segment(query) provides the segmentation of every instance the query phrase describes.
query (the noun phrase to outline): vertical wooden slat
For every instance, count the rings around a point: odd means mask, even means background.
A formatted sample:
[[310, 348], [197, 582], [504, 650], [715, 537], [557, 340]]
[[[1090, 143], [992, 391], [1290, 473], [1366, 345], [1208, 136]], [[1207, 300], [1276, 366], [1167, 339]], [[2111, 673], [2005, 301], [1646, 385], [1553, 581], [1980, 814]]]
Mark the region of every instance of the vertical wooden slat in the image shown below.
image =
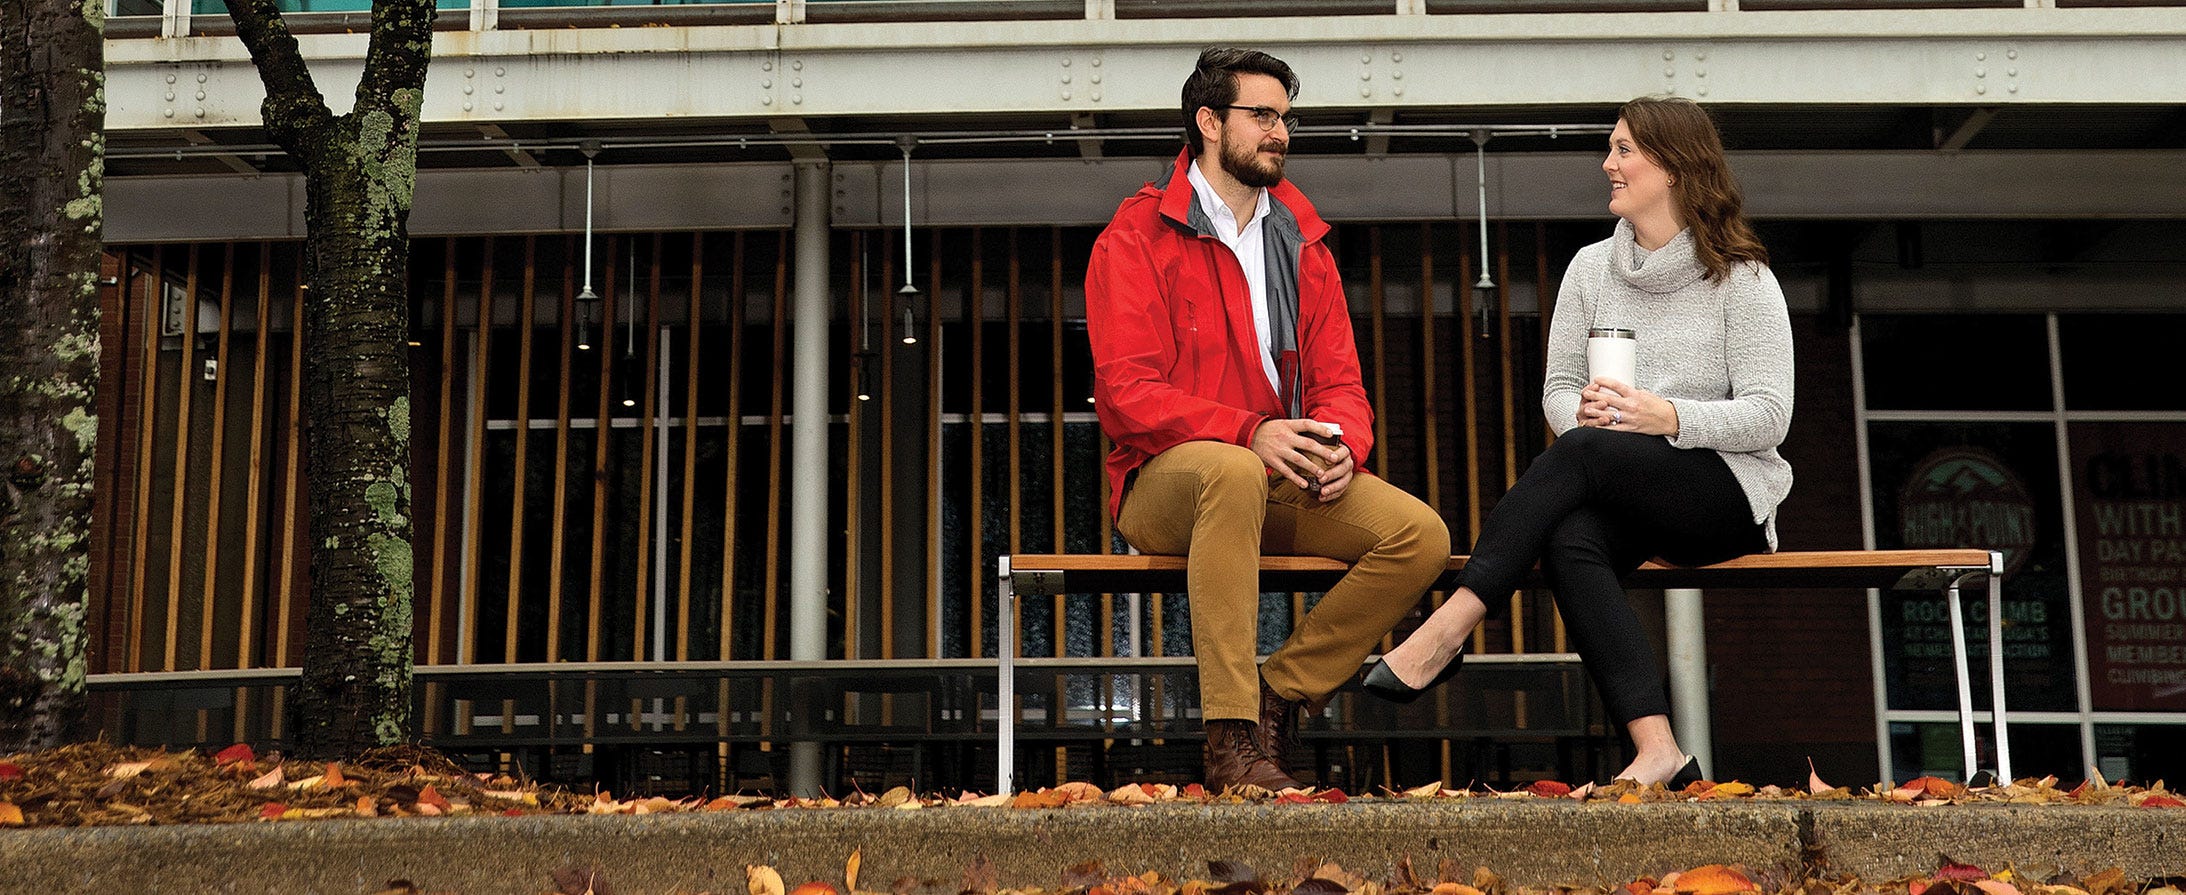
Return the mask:
[[[612, 334], [621, 298], [615, 287], [617, 278], [618, 238], [608, 236], [601, 295], [603, 337], [599, 341], [599, 366], [594, 455], [592, 470], [593, 493], [588, 598], [586, 661], [597, 661], [601, 658], [604, 615], [606, 513], [609, 496], [610, 441], [613, 425], [610, 397], [613, 391], [614, 356]], [[591, 733], [593, 688], [588, 686], [587, 735]]]
[[893, 253], [884, 234], [877, 234], [874, 241], [880, 245], [882, 297], [881, 332], [878, 353], [878, 401], [880, 405], [880, 444], [884, 446], [878, 458], [880, 524], [879, 529], [879, 600], [880, 658], [895, 659], [895, 560], [894, 457], [895, 453], [894, 400], [894, 382], [895, 374], [893, 345], [897, 343], [895, 324], [899, 313], [895, 300], [896, 290], [887, 287], [894, 282]]
[[[927, 331], [926, 341], [929, 472], [927, 476], [925, 526], [927, 549], [927, 622], [928, 658], [943, 658], [940, 577], [942, 566], [940, 519], [941, 514], [940, 475], [944, 443], [942, 424], [942, 375], [940, 306], [942, 237], [940, 229], [930, 230], [928, 254]], [[1010, 707], [999, 707], [1000, 711], [1014, 716]]]
[[[637, 418], [641, 430], [638, 462], [640, 466], [633, 613], [633, 659], [648, 660], [649, 620], [653, 590], [651, 586], [654, 533], [654, 487], [657, 474], [654, 454], [658, 436], [659, 345], [661, 269], [664, 236], [656, 232], [652, 237], [651, 261], [646, 294], [646, 324], [644, 330], [643, 376]], [[635, 256], [635, 243], [633, 237], [633, 264]]]
[[556, 410], [554, 479], [551, 514], [549, 572], [547, 599], [546, 662], [561, 662], [562, 603], [564, 592], [569, 456], [569, 436], [572, 404], [571, 377], [574, 364], [574, 316], [588, 312], [575, 306], [577, 251], [574, 237], [564, 237], [561, 299], [557, 318], [560, 336]]
[[[1050, 378], [1050, 452], [1052, 551], [1058, 553], [1067, 552], [1066, 463], [1066, 399], [1063, 385], [1065, 374], [1062, 228], [1056, 227], [1050, 229], [1049, 352], [1052, 366]], [[1103, 592], [1100, 596], [1100, 612], [1096, 621], [1099, 655], [1114, 655], [1113, 630], [1113, 594]]]
[[140, 305], [143, 337], [138, 349], [141, 372], [139, 388], [141, 399], [135, 435], [138, 447], [133, 508], [133, 532], [130, 551], [129, 624], [126, 671], [143, 672], [143, 631], [147, 589], [150, 519], [152, 514], [151, 489], [158, 415], [158, 376], [165, 275], [163, 247], [154, 247], [151, 252], [150, 295], [141, 299], [134, 295], [133, 282], [125, 275], [122, 283], [131, 293], [125, 301]]
[[[683, 427], [685, 442], [681, 512], [679, 571], [675, 654], [678, 662], [690, 660], [693, 571], [695, 536], [697, 457], [699, 440], [698, 411], [700, 328], [702, 301], [704, 233], [694, 232], [691, 237], [690, 286], [686, 311], [685, 380]], [[732, 434], [736, 428], [732, 419], [727, 430]]]
[[742, 427], [741, 410], [745, 315], [746, 236], [738, 231], [732, 239], [731, 287], [727, 305], [727, 319], [729, 343], [728, 366], [728, 390], [724, 458], [724, 524], [717, 657], [725, 662], [734, 659], [732, 638], [736, 591], [735, 573], [738, 524], [737, 488]]
[[[297, 576], [308, 568], [303, 560], [302, 507], [305, 501], [301, 479], [303, 452], [302, 398], [303, 394], [303, 359], [306, 346], [304, 327], [305, 275], [301, 244], [298, 244], [298, 258], [291, 298], [291, 328], [288, 381], [290, 385], [284, 425], [287, 433], [282, 489], [285, 498], [280, 531], [286, 533], [279, 577], [278, 619], [275, 625], [275, 665], [288, 668], [290, 661], [293, 611], [302, 603]], [[281, 726], [277, 700], [274, 714], [276, 732]]]
[[857, 400], [869, 360], [862, 349], [861, 339], [868, 316], [864, 263], [864, 232], [853, 233], [849, 261], [850, 306], [854, 312], [844, 330], [852, 380], [846, 383], [846, 442], [843, 571], [843, 659], [864, 658], [860, 605], [863, 549], [862, 496], [862, 434], [867, 402]]
[[[1463, 428], [1465, 433], [1465, 468], [1464, 479], [1468, 528], [1467, 543], [1478, 539], [1482, 516], [1479, 482], [1478, 408], [1474, 398], [1477, 393], [1473, 342], [1476, 336], [1469, 292], [1473, 277], [1473, 259], [1467, 248], [1470, 244], [1465, 237], [1464, 227], [1460, 223], [1457, 234], [1459, 247], [1457, 279], [1453, 283], [1454, 311], [1458, 319], [1459, 363], [1461, 367], [1461, 393], [1458, 403], [1462, 405]], [[1475, 626], [1475, 651], [1485, 651], [1484, 626]]]
[[[780, 372], [789, 369], [786, 343], [789, 234], [784, 230], [778, 239], [772, 313], [771, 368], [778, 373], [770, 379], [770, 406], [768, 418], [768, 482], [780, 482], [784, 448], [782, 428], [784, 413], [784, 377]], [[762, 659], [777, 659], [777, 624], [779, 608], [781, 487], [769, 487], [768, 496], [763, 608]]]
[[[983, 658], [983, 593], [987, 572], [982, 561], [984, 533], [984, 421], [983, 388], [984, 242], [982, 229], [971, 229], [971, 280], [964, 311], [969, 325], [970, 380], [968, 409], [970, 490], [967, 516], [971, 522], [968, 537], [968, 655], [972, 658]], [[997, 624], [1018, 624], [1015, 618], [996, 619]]]
[[[469, 379], [474, 400], [465, 402], [475, 410], [469, 414], [465, 441], [466, 481], [484, 475], [484, 446], [487, 415], [483, 393], [487, 386], [493, 316], [494, 236], [485, 237], [481, 252], [481, 278], [476, 307], [474, 346]], [[477, 623], [481, 569], [483, 487], [474, 488], [466, 484], [463, 502], [462, 554], [464, 571], [461, 593], [461, 628], [456, 657], [459, 662], [477, 661]]]
[[[181, 363], [178, 369], [178, 396], [176, 418], [176, 443], [172, 460], [173, 482], [170, 522], [170, 538], [178, 542], [184, 538], [187, 496], [190, 492], [188, 466], [193, 390], [191, 380], [196, 363], [198, 267], [199, 246], [192, 244], [187, 249], [185, 292], [182, 301], [184, 320], [181, 349]], [[170, 556], [166, 598], [167, 606], [162, 671], [176, 670], [178, 638], [182, 591], [182, 567], [179, 550]]]
[[[1497, 277], [1502, 286], [1496, 290], [1499, 376], [1502, 419], [1503, 490], [1507, 491], [1515, 482], [1517, 477], [1515, 408], [1516, 402], [1512, 353], [1515, 341], [1511, 339], [1509, 294], [1514, 285], [1510, 275], [1508, 222], [1498, 222], [1497, 227], [1498, 240], [1496, 253]], [[1526, 653], [1524, 630], [1528, 621], [1523, 591], [1515, 591], [1511, 597], [1512, 653]]]
[[444, 241], [441, 342], [440, 397], [436, 419], [437, 437], [432, 556], [432, 572], [428, 605], [429, 621], [425, 629], [431, 632], [426, 651], [428, 664], [442, 664], [444, 633], [452, 628], [446, 617], [446, 597], [449, 506], [452, 488], [451, 461], [453, 456], [454, 410], [454, 390], [450, 379], [456, 359], [457, 242], [452, 237]]
[[251, 414], [245, 504], [246, 519], [241, 592], [242, 598], [236, 656], [237, 668], [255, 668], [253, 657], [256, 645], [257, 606], [265, 596], [261, 594], [260, 567], [262, 548], [268, 535], [265, 531], [265, 509], [263, 503], [267, 373], [269, 349], [272, 259], [273, 244], [263, 241], [259, 246], [257, 301], [254, 314], [255, 344], [252, 373]]
[[[1539, 334], [1544, 362], [1547, 355], [1548, 334], [1558, 288], [1552, 274], [1548, 256], [1548, 224], [1538, 222], [1534, 225], [1535, 235], [1536, 290]], [[1560, 613], [1551, 611], [1553, 648], [1557, 652], [1568, 651], [1567, 631]], [[1554, 429], [1544, 426], [1544, 445], [1554, 440]]]
[[524, 256], [517, 323], [518, 335], [518, 376], [513, 453], [510, 541], [508, 558], [509, 578], [506, 600], [503, 661], [511, 663], [518, 661], [519, 626], [523, 581], [528, 469], [528, 444], [530, 435], [532, 358], [536, 279], [536, 236], [526, 235], [524, 245]]
[[[235, 243], [229, 242], [223, 246], [223, 265], [219, 294], [220, 308], [217, 339], [208, 468], [205, 485], [207, 502], [205, 522], [205, 565], [201, 597], [200, 634], [196, 663], [200, 669], [213, 669], [213, 638], [218, 599], [218, 580], [221, 514], [223, 509], [223, 476], [225, 464], [227, 387], [232, 371], [229, 365], [233, 316]], [[189, 384], [192, 372], [186, 370], [183, 381]]]
[[1369, 459], [1372, 471], [1385, 476], [1392, 470], [1386, 458], [1388, 450], [1386, 388], [1388, 357], [1385, 334], [1386, 289], [1383, 277], [1383, 227], [1369, 226], [1368, 290], [1370, 309], [1371, 358], [1374, 370], [1372, 404], [1375, 411], [1374, 444], [1377, 449]]

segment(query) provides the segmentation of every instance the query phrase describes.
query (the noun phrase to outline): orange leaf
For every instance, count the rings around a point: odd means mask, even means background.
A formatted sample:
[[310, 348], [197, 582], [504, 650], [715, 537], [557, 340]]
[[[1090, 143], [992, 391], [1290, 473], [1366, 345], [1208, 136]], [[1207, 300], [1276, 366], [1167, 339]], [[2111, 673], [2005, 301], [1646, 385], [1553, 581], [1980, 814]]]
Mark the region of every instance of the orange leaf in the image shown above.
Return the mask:
[[1679, 874], [1675, 883], [1675, 891], [1681, 895], [1730, 895], [1734, 893], [1758, 891], [1758, 886], [1742, 873], [1726, 865], [1710, 864]]
[[1925, 776], [1909, 782], [1902, 789], [1916, 789], [1925, 793], [1928, 797], [1950, 799], [1964, 798], [1968, 793], [1965, 787], [1952, 781], [1932, 776]]
[[1922, 895], [1930, 885], [1930, 880], [1916, 878], [1908, 882], [1908, 895]]
[[837, 890], [829, 883], [822, 881], [808, 881], [792, 889], [790, 895], [838, 895]]
[[1654, 881], [1644, 878], [1627, 883], [1622, 889], [1630, 895], [1650, 895], [1655, 887]]
[[282, 803], [268, 801], [262, 808], [259, 816], [261, 820], [275, 820], [281, 817], [287, 810], [287, 806]]
[[355, 810], [357, 815], [363, 817], [373, 817], [377, 815], [375, 800], [370, 796], [360, 796], [355, 803]]
[[1010, 805], [1014, 808], [1054, 808], [1061, 807], [1067, 802], [1067, 795], [1053, 790], [1019, 792]]
[[1571, 787], [1564, 783], [1552, 780], [1540, 780], [1525, 788], [1534, 795], [1545, 798], [1554, 798], [1566, 796], [1570, 793]]
[[321, 785], [325, 788], [331, 789], [343, 786], [346, 782], [340, 770], [338, 762], [327, 762]]
[[1643, 801], [1636, 792], [1626, 792], [1619, 796], [1617, 800], [1619, 804], [1639, 804]]
[[11, 802], [0, 801], [0, 825], [9, 826], [20, 826], [26, 823], [25, 817], [20, 808]]
[[20, 779], [25, 775], [20, 767], [12, 763], [6, 762], [0, 762], [0, 780]]
[[1429, 895], [1482, 895], [1481, 890], [1472, 886], [1455, 882], [1445, 882], [1435, 885]]
[[1191, 783], [1186, 786], [1183, 791], [1183, 795], [1188, 798], [1197, 799], [1203, 799], [1208, 797], [1208, 793], [1202, 784], [1198, 783]]
[[247, 743], [238, 743], [219, 751], [214, 757], [216, 766], [225, 767], [234, 764], [242, 763], [246, 764], [255, 762], [256, 758], [254, 750]]
[[449, 801], [431, 784], [427, 784], [419, 793], [416, 800], [420, 806], [430, 806], [441, 812], [446, 812], [450, 807]]

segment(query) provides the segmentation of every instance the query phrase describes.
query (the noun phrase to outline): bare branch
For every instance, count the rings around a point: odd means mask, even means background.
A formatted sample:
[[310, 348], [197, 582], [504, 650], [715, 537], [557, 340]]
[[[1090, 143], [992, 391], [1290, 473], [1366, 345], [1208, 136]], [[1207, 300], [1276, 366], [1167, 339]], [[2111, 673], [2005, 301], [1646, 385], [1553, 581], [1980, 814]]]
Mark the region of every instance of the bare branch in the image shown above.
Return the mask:
[[432, 47], [433, 24], [437, 9], [435, 0], [374, 0], [372, 34], [356, 96], [356, 109], [384, 108], [402, 90], [422, 92]]
[[260, 111], [270, 137], [308, 166], [313, 164], [328, 134], [333, 118], [311, 76], [296, 41], [280, 11], [276, 0], [226, 0], [229, 12], [268, 93]]

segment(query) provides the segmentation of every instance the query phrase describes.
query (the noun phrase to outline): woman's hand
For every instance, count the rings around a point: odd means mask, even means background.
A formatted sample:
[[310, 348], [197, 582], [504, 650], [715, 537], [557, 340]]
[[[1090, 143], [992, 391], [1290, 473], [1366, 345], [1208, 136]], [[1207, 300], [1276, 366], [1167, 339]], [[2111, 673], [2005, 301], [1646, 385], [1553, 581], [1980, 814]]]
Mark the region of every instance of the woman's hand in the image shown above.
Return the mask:
[[1582, 389], [1578, 425], [1674, 437], [1679, 433], [1677, 413], [1673, 404], [1651, 392], [1604, 377], [1597, 377]]

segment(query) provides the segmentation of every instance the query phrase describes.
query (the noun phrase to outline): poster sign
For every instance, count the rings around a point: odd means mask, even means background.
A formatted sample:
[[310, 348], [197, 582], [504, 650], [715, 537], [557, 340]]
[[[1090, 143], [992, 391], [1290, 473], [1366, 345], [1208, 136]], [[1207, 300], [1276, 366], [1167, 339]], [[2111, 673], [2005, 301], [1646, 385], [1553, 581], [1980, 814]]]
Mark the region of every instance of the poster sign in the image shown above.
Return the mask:
[[2116, 711], [2186, 711], [2186, 422], [2074, 423], [2068, 427], [2076, 517], [2080, 575], [2088, 645], [2089, 681], [2094, 709]]
[[1980, 448], [1955, 447], [1938, 450], [1924, 458], [1908, 476], [1899, 496], [1898, 508], [1901, 540], [1907, 549], [1976, 547], [2003, 551], [2005, 558], [2005, 573], [2008, 578], [2023, 565], [2036, 538], [2035, 505], [2022, 481], [2000, 457]]

